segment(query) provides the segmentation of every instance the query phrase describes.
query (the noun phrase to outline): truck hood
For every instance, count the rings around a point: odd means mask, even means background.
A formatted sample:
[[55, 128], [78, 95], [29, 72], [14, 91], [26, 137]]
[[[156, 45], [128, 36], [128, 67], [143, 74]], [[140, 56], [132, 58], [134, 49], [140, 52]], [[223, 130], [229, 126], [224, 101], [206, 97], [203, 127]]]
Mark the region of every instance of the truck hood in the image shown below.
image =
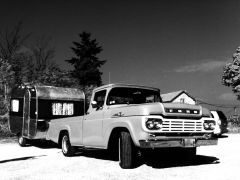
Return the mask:
[[193, 117], [200, 118], [202, 115], [202, 107], [198, 105], [192, 105], [176, 103], [150, 103], [148, 104], [144, 104], [116, 105], [110, 106], [109, 109], [111, 113], [111, 117], [134, 116], [138, 116], [157, 115], [167, 116], [188, 117]]
[[167, 116], [171, 116], [182, 117], [180, 116], [189, 117], [199, 117], [199, 119], [202, 115], [202, 106], [198, 105], [194, 105], [179, 103], [163, 103], [164, 109], [164, 115]]

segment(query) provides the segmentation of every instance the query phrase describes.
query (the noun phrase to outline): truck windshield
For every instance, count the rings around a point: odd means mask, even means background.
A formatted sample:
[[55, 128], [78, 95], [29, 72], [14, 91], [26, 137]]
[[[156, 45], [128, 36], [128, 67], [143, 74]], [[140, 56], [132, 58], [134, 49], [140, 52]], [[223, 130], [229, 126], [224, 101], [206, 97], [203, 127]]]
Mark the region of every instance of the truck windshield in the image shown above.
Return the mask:
[[160, 92], [156, 90], [144, 89], [136, 88], [120, 87], [116, 87], [118, 88], [113, 88], [109, 93], [107, 101], [107, 105], [126, 104], [137, 104], [148, 103], [161, 102], [160, 93]]

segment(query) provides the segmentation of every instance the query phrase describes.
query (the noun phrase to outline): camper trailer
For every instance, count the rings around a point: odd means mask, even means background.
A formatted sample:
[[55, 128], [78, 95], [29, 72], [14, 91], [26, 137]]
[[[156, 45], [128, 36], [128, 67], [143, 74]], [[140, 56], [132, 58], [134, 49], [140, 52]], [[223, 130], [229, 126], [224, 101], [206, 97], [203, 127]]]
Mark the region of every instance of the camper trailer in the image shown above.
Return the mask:
[[67, 118], [75, 116], [80, 116], [84, 115], [85, 108], [84, 107], [85, 101], [84, 92], [78, 89], [68, 88], [64, 88], [49, 86], [20, 86], [12, 91], [11, 99], [10, 104], [10, 112], [9, 125], [10, 131], [18, 136], [19, 145], [24, 146], [31, 140], [38, 139], [45, 139], [49, 128], [49, 124], [53, 121], [60, 118]]

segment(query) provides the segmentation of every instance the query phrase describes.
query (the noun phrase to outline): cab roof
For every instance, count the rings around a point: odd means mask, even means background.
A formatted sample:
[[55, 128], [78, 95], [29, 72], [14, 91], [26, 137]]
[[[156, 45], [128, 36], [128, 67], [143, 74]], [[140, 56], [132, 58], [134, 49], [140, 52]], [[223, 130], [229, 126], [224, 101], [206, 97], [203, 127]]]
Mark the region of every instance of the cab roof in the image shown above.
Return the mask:
[[95, 89], [95, 91], [102, 90], [102, 89], [106, 89], [116, 87], [122, 87], [137, 88], [148, 89], [158, 91], [160, 91], [160, 89], [158, 88], [151, 87], [139, 85], [129, 84], [117, 83], [113, 83], [115, 84], [109, 84], [101, 86]]

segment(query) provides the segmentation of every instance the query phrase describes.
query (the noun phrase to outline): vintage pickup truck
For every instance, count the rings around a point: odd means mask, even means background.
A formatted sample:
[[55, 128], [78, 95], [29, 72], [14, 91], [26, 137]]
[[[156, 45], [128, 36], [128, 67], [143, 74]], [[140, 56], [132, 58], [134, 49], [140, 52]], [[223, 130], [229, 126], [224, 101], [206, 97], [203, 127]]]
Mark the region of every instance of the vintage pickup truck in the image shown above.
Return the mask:
[[[82, 115], [65, 117], [54, 118], [48, 121], [48, 126], [44, 139], [52, 141], [61, 145], [63, 154], [67, 156], [73, 155], [77, 147], [86, 149], [90, 148], [109, 149], [112, 155], [119, 158], [121, 168], [131, 168], [135, 166], [137, 156], [141, 151], [145, 151], [149, 149], [170, 148], [180, 148], [187, 151], [191, 155], [196, 155], [196, 147], [206, 145], [217, 145], [217, 139], [212, 136], [215, 125], [215, 123], [211, 115], [210, 111], [198, 105], [191, 105], [179, 103], [162, 103], [159, 89], [155, 88], [135, 85], [117, 84], [108, 84], [94, 89], [92, 95], [89, 107], [85, 111]], [[80, 93], [79, 99], [84, 102], [84, 95]], [[72, 107], [72, 115], [77, 109]], [[79, 107], [81, 112], [85, 105]], [[55, 108], [55, 104], [49, 107]], [[56, 114], [55, 111], [49, 111]]]
[[59, 119], [50, 122], [48, 133], [46, 138], [62, 145], [62, 151], [65, 156], [70, 156], [74, 153], [75, 147], [90, 148], [98, 148], [102, 149], [115, 148], [119, 150], [111, 152], [117, 152], [119, 156], [120, 166], [123, 168], [130, 168], [134, 167], [137, 151], [143, 149], [168, 148], [177, 147], [186, 148], [190, 154], [196, 155], [196, 147], [204, 145], [216, 145], [218, 140], [212, 137], [212, 135], [215, 125], [213, 120], [209, 111], [197, 105], [193, 105], [169, 103], [161, 103], [160, 90], [156, 88], [132, 85], [116, 84], [110, 84], [95, 89], [93, 92], [90, 105], [84, 116]]

